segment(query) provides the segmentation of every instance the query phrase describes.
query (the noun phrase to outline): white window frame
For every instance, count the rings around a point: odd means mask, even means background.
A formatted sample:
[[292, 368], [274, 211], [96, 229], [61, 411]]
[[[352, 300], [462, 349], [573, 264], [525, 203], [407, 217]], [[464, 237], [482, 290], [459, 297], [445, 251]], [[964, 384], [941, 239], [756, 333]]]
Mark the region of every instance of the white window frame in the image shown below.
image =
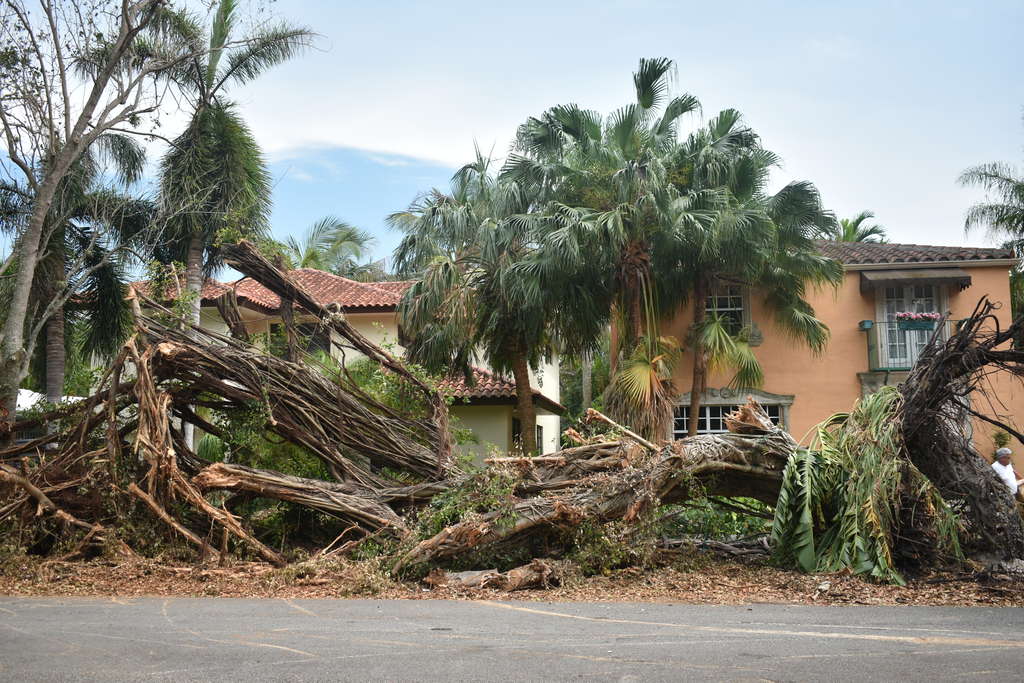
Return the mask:
[[[900, 331], [895, 320], [887, 310], [888, 290], [897, 287], [903, 290], [903, 311], [926, 312], [936, 312], [942, 314], [948, 310], [948, 286], [929, 282], [922, 282], [918, 284], [897, 285], [893, 287], [881, 286], [875, 287], [875, 319], [880, 328], [877, 337], [879, 365], [886, 368], [899, 367], [912, 367], [933, 334], [929, 331]], [[919, 311], [914, 295], [913, 287], [928, 286], [933, 288], [934, 311]], [[901, 335], [895, 344], [897, 348], [895, 354], [890, 343], [893, 339], [892, 335]], [[899, 346], [905, 347], [900, 356]]]
[[[706, 315], [716, 314], [722, 317], [735, 320], [737, 325], [736, 329], [729, 329], [734, 335], [744, 327], [748, 325], [750, 321], [748, 291], [746, 287], [740, 284], [725, 282], [717, 282], [711, 287], [705, 300], [705, 311]], [[739, 312], [738, 318], [732, 314]]]
[[[725, 428], [725, 416], [739, 408], [741, 404], [702, 404], [699, 409], [700, 415], [697, 434], [710, 434], [727, 433], [729, 429]], [[689, 405], [677, 405], [674, 412], [673, 429], [672, 437], [676, 440], [688, 437], [688, 425]], [[762, 406], [776, 426], [784, 425], [785, 408], [783, 404], [762, 404]]]

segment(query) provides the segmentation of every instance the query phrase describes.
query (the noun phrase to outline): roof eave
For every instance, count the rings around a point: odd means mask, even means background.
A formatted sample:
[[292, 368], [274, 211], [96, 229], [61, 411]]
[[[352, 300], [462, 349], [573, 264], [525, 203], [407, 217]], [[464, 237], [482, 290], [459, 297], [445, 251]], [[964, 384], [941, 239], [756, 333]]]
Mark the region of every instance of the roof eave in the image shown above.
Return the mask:
[[1002, 258], [998, 259], [952, 260], [940, 260], [905, 262], [863, 263], [843, 263], [843, 269], [847, 271], [880, 270], [949, 267], [1012, 267], [1017, 265], [1018, 260], [1014, 258]]

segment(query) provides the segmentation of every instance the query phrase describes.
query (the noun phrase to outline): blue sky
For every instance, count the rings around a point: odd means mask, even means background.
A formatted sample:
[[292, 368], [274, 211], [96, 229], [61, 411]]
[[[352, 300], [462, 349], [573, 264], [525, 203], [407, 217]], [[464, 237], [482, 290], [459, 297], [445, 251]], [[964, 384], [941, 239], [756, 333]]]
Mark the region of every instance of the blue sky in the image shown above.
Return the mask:
[[675, 90], [692, 92], [703, 102], [704, 119], [729, 106], [741, 110], [769, 147], [784, 159], [775, 184], [807, 178], [819, 186], [827, 205], [841, 217], [872, 208], [894, 241], [940, 244], [988, 244], [985, 234], [962, 235], [963, 211], [981, 195], [957, 186], [956, 177], [966, 166], [987, 161], [1022, 161], [1024, 82], [1019, 76], [1024, 3], [866, 2], [561, 2], [324, 2], [280, 0], [269, 6], [291, 22], [308, 25], [321, 34], [316, 49], [234, 92], [270, 160], [275, 179], [273, 229], [279, 237], [299, 232], [322, 215], [334, 214], [378, 235], [375, 257], [388, 257], [398, 237], [384, 226], [384, 218], [433, 186], [444, 187], [455, 168], [472, 157], [474, 140], [503, 156], [518, 122], [557, 103], [573, 102], [605, 113], [632, 99], [630, 76], [640, 56], [668, 56], [678, 63]]

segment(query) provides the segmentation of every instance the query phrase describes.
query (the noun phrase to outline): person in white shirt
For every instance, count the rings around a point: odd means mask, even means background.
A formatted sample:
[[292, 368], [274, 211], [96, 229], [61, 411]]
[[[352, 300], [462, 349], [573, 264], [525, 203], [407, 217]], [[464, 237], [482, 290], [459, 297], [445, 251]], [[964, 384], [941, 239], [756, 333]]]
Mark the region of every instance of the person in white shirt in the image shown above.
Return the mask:
[[1012, 452], [1009, 448], [1002, 447], [996, 451], [996, 461], [992, 463], [992, 468], [1003, 482], [1008, 486], [1012, 494], [1016, 495], [1021, 481], [1014, 470], [1010, 460]]

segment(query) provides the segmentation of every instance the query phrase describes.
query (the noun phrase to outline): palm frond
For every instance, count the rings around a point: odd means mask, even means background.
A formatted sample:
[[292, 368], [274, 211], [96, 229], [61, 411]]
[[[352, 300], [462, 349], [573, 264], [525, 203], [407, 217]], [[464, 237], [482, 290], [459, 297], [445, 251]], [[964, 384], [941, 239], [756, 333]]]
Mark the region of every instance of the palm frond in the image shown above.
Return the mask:
[[[779, 563], [794, 564], [806, 572], [830, 572], [846, 570], [891, 583], [904, 584], [892, 552], [899, 533], [928, 533], [948, 559], [960, 559], [957, 518], [930, 482], [905, 458], [898, 416], [902, 396], [895, 387], [887, 387], [859, 401], [851, 413], [832, 416], [817, 427], [816, 451], [801, 450], [791, 456], [784, 472], [772, 532], [773, 551]], [[913, 524], [914, 530], [902, 529], [904, 524]], [[908, 518], [904, 511], [913, 510]]]
[[293, 58], [311, 45], [312, 38], [316, 35], [310, 29], [280, 24], [276, 26], [262, 28], [256, 33], [247, 37], [243, 46], [230, 52], [227, 57], [224, 69], [218, 75], [213, 91], [215, 92], [228, 81], [243, 84], [254, 80], [269, 69]]
[[120, 183], [127, 186], [139, 181], [144, 173], [146, 157], [144, 147], [133, 137], [125, 134], [108, 132], [98, 137], [94, 143], [97, 151], [112, 169]]
[[669, 58], [641, 58], [638, 68], [633, 77], [636, 94], [636, 102], [642, 110], [650, 110], [660, 105], [668, 91], [671, 73], [675, 63]]

